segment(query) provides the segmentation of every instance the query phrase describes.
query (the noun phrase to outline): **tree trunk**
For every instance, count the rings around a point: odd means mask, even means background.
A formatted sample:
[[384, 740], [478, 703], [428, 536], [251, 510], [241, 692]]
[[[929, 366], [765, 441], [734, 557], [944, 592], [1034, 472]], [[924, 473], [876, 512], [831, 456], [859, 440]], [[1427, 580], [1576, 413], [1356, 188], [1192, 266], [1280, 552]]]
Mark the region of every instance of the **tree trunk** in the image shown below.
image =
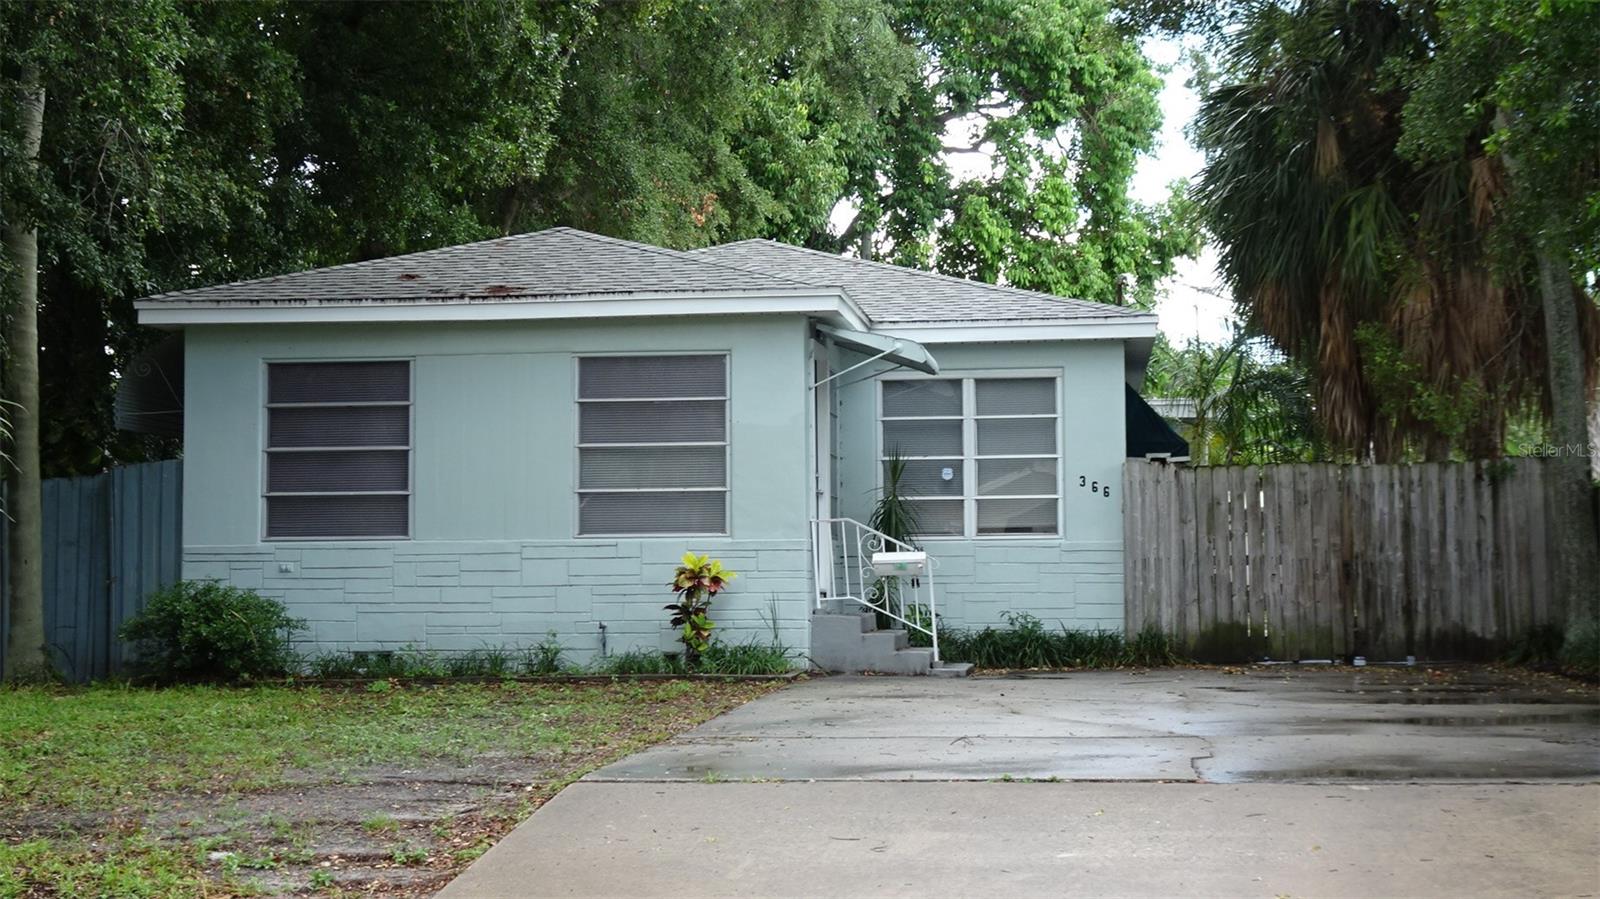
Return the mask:
[[1542, 247], [1537, 256], [1545, 328], [1548, 384], [1552, 402], [1552, 434], [1556, 448], [1554, 489], [1550, 501], [1558, 569], [1555, 581], [1559, 588], [1557, 597], [1570, 620], [1578, 617], [1593, 618], [1600, 613], [1600, 529], [1597, 525], [1588, 451], [1588, 409], [1584, 354], [1568, 269]]
[[[10, 464], [6, 473], [8, 513], [13, 522], [9, 532], [8, 582], [10, 623], [2, 678], [6, 680], [45, 677], [51, 670], [45, 638], [42, 589], [42, 537], [38, 344], [37, 322], [38, 252], [37, 228], [26, 214], [13, 213], [0, 239], [16, 279], [15, 305], [8, 319], [6, 337], [8, 350], [5, 383], [13, 421]], [[45, 97], [36, 68], [24, 68], [19, 94], [22, 157], [28, 164], [36, 167], [41, 143]]]
[[[1546, 346], [1546, 380], [1551, 399], [1555, 476], [1549, 501], [1558, 570], [1555, 574], [1556, 598], [1569, 621], [1600, 616], [1600, 522], [1596, 521], [1595, 496], [1588, 455], [1588, 394], [1584, 353], [1570, 271], [1560, 258], [1535, 235], [1538, 273]], [[1512, 187], [1516, 190], [1518, 169], [1515, 159], [1508, 154], [1502, 156]], [[1500, 129], [1510, 128], [1510, 117], [1502, 110], [1496, 113], [1495, 124]]]

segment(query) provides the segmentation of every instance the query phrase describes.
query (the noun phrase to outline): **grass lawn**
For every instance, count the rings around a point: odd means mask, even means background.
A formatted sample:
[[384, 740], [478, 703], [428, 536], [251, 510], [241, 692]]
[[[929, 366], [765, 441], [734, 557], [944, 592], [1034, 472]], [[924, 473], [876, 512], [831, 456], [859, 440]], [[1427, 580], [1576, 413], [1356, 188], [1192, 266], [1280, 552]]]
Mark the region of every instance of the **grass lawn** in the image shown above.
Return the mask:
[[403, 687], [349, 692], [275, 687], [139, 689], [121, 687], [0, 689], [0, 896], [156, 896], [281, 894], [302, 891], [429, 895], [561, 787], [595, 767], [688, 728], [775, 687], [772, 683], [665, 682], [601, 684], [500, 684]]

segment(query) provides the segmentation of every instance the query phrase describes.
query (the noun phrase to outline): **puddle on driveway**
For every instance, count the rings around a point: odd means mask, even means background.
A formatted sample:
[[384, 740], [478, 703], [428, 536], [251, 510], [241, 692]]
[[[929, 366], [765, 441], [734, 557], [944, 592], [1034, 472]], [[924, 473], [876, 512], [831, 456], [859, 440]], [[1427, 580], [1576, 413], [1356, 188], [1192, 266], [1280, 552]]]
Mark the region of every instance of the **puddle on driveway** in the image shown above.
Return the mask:
[[1447, 715], [1386, 718], [1379, 717], [1354, 719], [1357, 723], [1380, 724], [1396, 724], [1431, 727], [1497, 727], [1548, 724], [1573, 724], [1600, 725], [1600, 708], [1591, 708], [1562, 713], [1518, 713], [1494, 715]]
[[1340, 691], [1341, 697], [1357, 702], [1377, 704], [1430, 705], [1557, 705], [1577, 704], [1569, 697], [1506, 693], [1453, 691], [1438, 693], [1421, 693], [1366, 691]]

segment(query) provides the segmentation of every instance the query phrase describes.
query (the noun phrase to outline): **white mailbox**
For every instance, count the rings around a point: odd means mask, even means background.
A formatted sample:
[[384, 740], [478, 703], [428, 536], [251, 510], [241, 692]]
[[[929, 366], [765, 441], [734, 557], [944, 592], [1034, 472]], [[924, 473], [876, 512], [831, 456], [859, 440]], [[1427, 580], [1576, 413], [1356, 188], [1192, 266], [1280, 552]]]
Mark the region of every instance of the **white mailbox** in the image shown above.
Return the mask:
[[874, 552], [871, 559], [874, 572], [881, 577], [919, 577], [926, 575], [927, 563], [927, 554], [921, 551]]

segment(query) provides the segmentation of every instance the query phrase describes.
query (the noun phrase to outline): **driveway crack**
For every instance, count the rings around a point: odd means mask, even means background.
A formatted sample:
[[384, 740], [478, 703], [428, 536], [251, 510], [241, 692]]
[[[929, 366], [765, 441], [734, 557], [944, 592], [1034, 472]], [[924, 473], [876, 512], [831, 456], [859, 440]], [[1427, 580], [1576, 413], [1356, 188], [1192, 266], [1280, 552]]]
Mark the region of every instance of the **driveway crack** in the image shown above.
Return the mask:
[[1199, 762], [1215, 759], [1214, 749], [1210, 742], [1204, 738], [1200, 738], [1206, 754], [1191, 756], [1190, 761], [1191, 768], [1196, 782], [1203, 783], [1207, 782], [1199, 767]]

